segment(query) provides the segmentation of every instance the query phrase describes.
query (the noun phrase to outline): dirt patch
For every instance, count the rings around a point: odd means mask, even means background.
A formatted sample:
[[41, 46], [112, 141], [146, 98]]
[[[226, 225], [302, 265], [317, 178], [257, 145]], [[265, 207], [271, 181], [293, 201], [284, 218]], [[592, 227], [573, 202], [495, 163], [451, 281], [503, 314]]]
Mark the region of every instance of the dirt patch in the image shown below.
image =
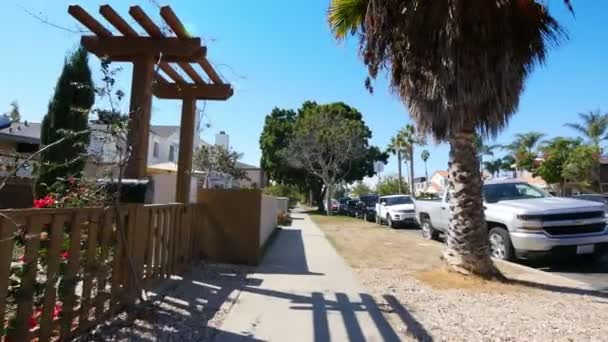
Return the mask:
[[442, 290], [451, 290], [455, 289], [466, 290], [473, 290], [476, 292], [488, 292], [504, 294], [515, 294], [519, 295], [522, 291], [532, 291], [531, 289], [513, 284], [499, 281], [489, 280], [475, 276], [467, 276], [449, 271], [446, 267], [435, 270], [426, 270], [413, 273], [414, 278], [435, 289]]

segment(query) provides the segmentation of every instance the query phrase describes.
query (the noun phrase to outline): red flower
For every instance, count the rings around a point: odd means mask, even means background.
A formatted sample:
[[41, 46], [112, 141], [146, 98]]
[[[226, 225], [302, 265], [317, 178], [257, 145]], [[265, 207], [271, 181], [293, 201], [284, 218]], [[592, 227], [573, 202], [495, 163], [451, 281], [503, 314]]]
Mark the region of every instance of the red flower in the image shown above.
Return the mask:
[[54, 198], [49, 195], [46, 195], [46, 196], [40, 199], [36, 200], [34, 200], [34, 207], [37, 208], [45, 208], [53, 206], [56, 202]]
[[42, 313], [42, 309], [40, 308], [36, 308], [31, 316], [28, 321], [29, 328], [32, 329], [36, 328], [39, 325], [38, 320], [39, 317]]
[[19, 261], [21, 262], [25, 262], [25, 256], [23, 255], [19, 257]]
[[60, 254], [60, 255], [63, 260], [65, 260], [69, 259], [69, 252], [67, 251], [65, 251]]
[[53, 319], [58, 319], [62, 311], [62, 304], [61, 302], [57, 302], [53, 310], [53, 316], [52, 314]]

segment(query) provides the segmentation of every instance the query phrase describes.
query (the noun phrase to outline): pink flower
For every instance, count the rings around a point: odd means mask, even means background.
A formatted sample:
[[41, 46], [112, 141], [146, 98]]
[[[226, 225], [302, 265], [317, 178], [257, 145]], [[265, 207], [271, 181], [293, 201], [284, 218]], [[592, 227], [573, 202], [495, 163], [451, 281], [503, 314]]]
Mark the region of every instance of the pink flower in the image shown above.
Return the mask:
[[65, 251], [60, 254], [60, 255], [63, 260], [65, 260], [69, 259], [69, 252], [67, 251]]
[[76, 178], [72, 177], [69, 177], [67, 180], [69, 184], [73, 186], [74, 185], [76, 184]]

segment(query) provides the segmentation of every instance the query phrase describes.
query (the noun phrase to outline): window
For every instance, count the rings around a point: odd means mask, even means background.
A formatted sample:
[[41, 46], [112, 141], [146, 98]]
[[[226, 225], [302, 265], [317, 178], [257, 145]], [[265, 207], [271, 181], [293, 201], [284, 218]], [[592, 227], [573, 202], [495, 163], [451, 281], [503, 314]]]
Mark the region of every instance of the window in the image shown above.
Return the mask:
[[170, 145], [169, 150], [169, 161], [175, 161], [175, 147], [174, 145]]
[[158, 158], [159, 154], [159, 146], [158, 142], [154, 142], [153, 149], [153, 157]]

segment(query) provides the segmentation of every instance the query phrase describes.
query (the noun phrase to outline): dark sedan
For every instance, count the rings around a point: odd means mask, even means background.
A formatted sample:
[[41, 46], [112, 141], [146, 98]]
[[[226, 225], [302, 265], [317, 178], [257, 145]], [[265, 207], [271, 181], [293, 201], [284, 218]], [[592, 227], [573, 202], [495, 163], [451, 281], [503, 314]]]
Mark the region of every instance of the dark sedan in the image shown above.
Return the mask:
[[357, 217], [371, 222], [375, 221], [376, 211], [375, 206], [378, 200], [378, 195], [370, 194], [371, 195], [360, 196], [360, 201], [357, 207]]
[[347, 205], [347, 215], [353, 217], [357, 217], [357, 206], [359, 205], [360, 201], [361, 200], [354, 198], [356, 199], [352, 199], [348, 200]]

